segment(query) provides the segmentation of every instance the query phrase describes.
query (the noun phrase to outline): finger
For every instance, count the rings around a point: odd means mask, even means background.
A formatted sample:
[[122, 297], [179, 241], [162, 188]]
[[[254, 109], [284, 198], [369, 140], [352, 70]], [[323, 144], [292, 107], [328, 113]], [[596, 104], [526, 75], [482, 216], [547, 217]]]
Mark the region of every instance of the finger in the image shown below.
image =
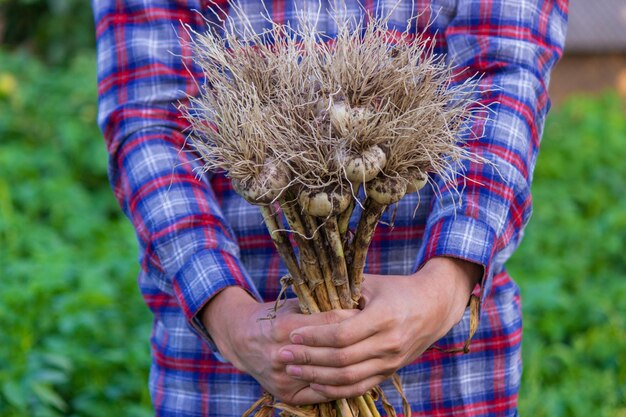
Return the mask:
[[387, 379], [387, 376], [381, 375], [376, 375], [353, 385], [344, 386], [324, 385], [313, 383], [310, 386], [311, 389], [323, 396], [330, 399], [352, 398], [360, 396], [364, 394]]
[[346, 309], [344, 310], [334, 310], [312, 314], [296, 314], [285, 316], [285, 322], [292, 330], [301, 327], [308, 327], [330, 325], [339, 323], [354, 316], [358, 313], [358, 310], [352, 309]]
[[396, 370], [389, 367], [386, 361], [377, 358], [345, 367], [341, 368], [316, 366], [298, 365], [287, 365], [285, 370], [287, 375], [295, 379], [323, 385], [346, 386], [356, 385], [374, 376], [384, 374], [391, 374]]
[[338, 367], [344, 367], [375, 358], [380, 356], [380, 352], [371, 348], [370, 344], [366, 343], [369, 339], [344, 348], [312, 347], [304, 345], [288, 345], [282, 348], [278, 353], [278, 361], [283, 364], [308, 365]]
[[341, 321], [329, 324], [316, 326], [309, 326], [298, 328], [292, 331], [290, 335], [290, 341], [294, 344], [321, 347], [326, 347], [343, 348], [357, 343], [376, 334], [380, 326], [377, 324], [380, 320], [373, 311], [363, 311], [355, 310], [359, 312]]
[[294, 394], [289, 398], [282, 398], [280, 399], [291, 405], [304, 405], [317, 404], [327, 402], [334, 399], [326, 396], [320, 392], [314, 390], [307, 386]]
[[288, 340], [291, 332], [295, 329], [305, 327], [314, 327], [335, 324], [352, 317], [357, 314], [358, 310], [350, 309], [352, 310], [335, 310], [313, 314], [285, 314], [280, 316], [276, 321], [271, 323], [272, 328], [275, 340]]
[[284, 346], [278, 350], [275, 360], [278, 364], [283, 366], [291, 364], [296, 365], [324, 366], [328, 367], [341, 368], [374, 359], [384, 360], [386, 368], [401, 368], [409, 348], [415, 347], [415, 343], [407, 342], [404, 333], [392, 332], [379, 332], [357, 343], [343, 348], [323, 347], [314, 347], [303, 345], [296, 345], [292, 344]]
[[262, 381], [258, 381], [265, 391], [269, 392], [278, 400], [293, 405], [301, 405], [314, 404], [322, 402], [326, 402], [330, 400], [317, 391], [311, 390], [308, 382], [296, 380], [283, 373], [282, 375], [274, 375]]

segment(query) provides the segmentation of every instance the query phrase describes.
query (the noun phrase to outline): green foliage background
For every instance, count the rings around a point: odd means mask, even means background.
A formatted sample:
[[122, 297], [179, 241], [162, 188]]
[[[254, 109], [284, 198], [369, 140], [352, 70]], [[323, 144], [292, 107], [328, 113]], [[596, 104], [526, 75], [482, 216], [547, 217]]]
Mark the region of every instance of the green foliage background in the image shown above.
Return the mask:
[[[47, 416], [151, 416], [148, 386], [150, 315], [141, 300], [135, 281], [137, 269], [134, 232], [115, 203], [106, 178], [106, 153], [96, 123], [95, 57], [93, 50], [93, 30], [88, 3], [83, 0], [0, 0], [0, 135], [0, 417]], [[607, 94], [597, 99], [577, 98], [554, 110], [549, 117], [534, 181], [535, 213], [522, 245], [509, 267], [522, 288], [525, 330], [523, 350], [525, 365], [519, 415], [539, 417], [626, 417], [626, 119], [623, 105], [615, 94]]]

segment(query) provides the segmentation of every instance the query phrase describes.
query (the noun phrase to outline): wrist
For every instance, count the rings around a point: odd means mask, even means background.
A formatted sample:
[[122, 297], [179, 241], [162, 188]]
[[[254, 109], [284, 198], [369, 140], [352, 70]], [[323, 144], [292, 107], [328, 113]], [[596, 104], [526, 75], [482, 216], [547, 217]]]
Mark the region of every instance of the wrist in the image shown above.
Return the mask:
[[461, 320], [468, 304], [472, 293], [475, 287], [481, 280], [484, 273], [484, 269], [481, 265], [457, 258], [447, 257], [433, 257], [425, 263], [418, 273], [428, 275], [432, 280], [432, 284], [438, 293], [437, 298], [443, 301], [440, 305], [443, 310], [441, 312], [446, 319], [444, 321], [445, 333]]
[[252, 309], [259, 304], [247, 291], [240, 287], [235, 286], [227, 287], [217, 294], [205, 305], [200, 314], [201, 320], [222, 355], [231, 362], [234, 363], [236, 348], [234, 344], [239, 338], [240, 333], [246, 331], [241, 329], [245, 327], [246, 319], [252, 315]]
[[433, 257], [426, 262], [418, 272], [430, 272], [438, 276], [442, 279], [446, 279], [460, 292], [466, 295], [466, 302], [476, 285], [480, 283], [484, 273], [484, 269], [482, 265], [458, 258], [450, 257]]

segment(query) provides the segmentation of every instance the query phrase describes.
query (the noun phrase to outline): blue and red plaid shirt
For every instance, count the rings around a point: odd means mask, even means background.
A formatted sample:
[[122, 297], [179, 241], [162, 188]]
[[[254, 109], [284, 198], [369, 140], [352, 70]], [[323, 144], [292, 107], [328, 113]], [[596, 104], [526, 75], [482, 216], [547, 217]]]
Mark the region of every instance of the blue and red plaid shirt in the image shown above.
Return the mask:
[[[276, 299], [280, 288], [279, 279], [286, 271], [264, 226], [260, 212], [233, 192], [230, 181], [221, 174], [199, 177], [197, 156], [184, 150], [186, 124], [176, 107], [189, 94], [195, 94], [203, 73], [193, 62], [188, 40], [193, 31], [202, 32], [229, 8], [225, 1], [193, 0], [94, 0], [98, 51], [100, 109], [99, 120], [110, 153], [109, 174], [115, 194], [137, 232], [141, 268], [139, 283], [144, 299], [154, 315], [150, 387], [156, 416], [239, 416], [263, 391], [254, 379], [221, 360], [208, 342], [196, 315], [213, 296], [227, 286], [242, 286], [265, 301]], [[422, 13], [412, 30], [428, 32], [438, 51], [468, 74], [482, 73], [483, 100], [495, 113], [478, 127], [485, 137], [470, 144], [474, 152], [492, 161], [493, 165], [467, 163], [465, 175], [469, 178], [460, 199], [442, 186], [440, 195], [429, 190], [421, 192], [418, 211], [416, 195], [407, 196], [398, 206], [393, 229], [379, 225], [369, 252], [367, 272], [381, 274], [410, 274], [432, 256], [459, 257], [485, 266], [486, 275], [481, 287], [482, 308], [480, 325], [469, 354], [461, 355], [429, 350], [414, 363], [399, 371], [415, 416], [515, 416], [521, 369], [521, 314], [518, 288], [505, 271], [504, 264], [518, 245], [531, 212], [530, 182], [549, 101], [547, 94], [549, 74], [561, 54], [565, 36], [568, 0], [365, 0], [365, 9], [384, 15], [391, 13], [390, 25], [403, 30], [410, 15]], [[295, 8], [318, 11], [318, 0], [293, 1], [267, 0], [266, 8], [276, 22], [296, 22]], [[437, 345], [445, 349], [462, 347], [469, 330], [469, 312]], [[260, 1], [239, 1], [254, 27], [262, 30], [269, 23], [260, 16], [265, 9]], [[317, 28], [331, 35], [336, 28], [323, 0]], [[345, 0], [350, 14], [364, 13], [355, 0]], [[400, 410], [400, 399], [386, 386], [392, 403]]]

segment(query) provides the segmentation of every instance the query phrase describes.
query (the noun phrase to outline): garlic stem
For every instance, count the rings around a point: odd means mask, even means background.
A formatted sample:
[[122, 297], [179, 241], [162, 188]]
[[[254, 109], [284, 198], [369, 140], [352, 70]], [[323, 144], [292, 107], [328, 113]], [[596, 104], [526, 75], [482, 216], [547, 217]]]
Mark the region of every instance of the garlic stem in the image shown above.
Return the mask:
[[364, 396], [360, 396], [355, 398], [355, 401], [358, 407], [360, 414], [360, 416], [365, 417], [374, 417], [366, 401], [363, 397]]
[[341, 415], [341, 417], [356, 417], [351, 408], [349, 404], [347, 399], [340, 399], [335, 401], [335, 403]]
[[383, 213], [387, 206], [376, 202], [374, 199], [368, 198], [365, 203], [365, 207], [362, 213], [352, 245], [352, 262], [349, 269], [349, 273], [350, 289], [354, 303], [358, 303], [361, 296], [361, 284], [363, 277], [363, 272], [369, 246], [377, 225]]
[[329, 217], [324, 223], [324, 229], [328, 245], [330, 250], [333, 278], [333, 282], [337, 289], [342, 308], [346, 309], [350, 309], [354, 307], [353, 298], [350, 289], [347, 268], [344, 255], [343, 246], [339, 232], [336, 217]]
[[271, 206], [265, 206], [261, 205], [260, 209], [273, 242], [278, 252], [286, 266], [293, 280], [294, 291], [298, 297], [300, 303], [300, 307], [303, 313], [312, 313], [321, 312], [307, 285], [303, 277], [294, 252], [286, 234], [275, 212]]
[[333, 274], [327, 250], [321, 234], [317, 231], [318, 227], [317, 220], [312, 216], [305, 214], [302, 217], [306, 226], [308, 234], [312, 235], [313, 245], [318, 258], [328, 296], [332, 309], [341, 309], [342, 307], [337, 291], [332, 279]]
[[371, 394], [369, 392], [364, 395], [364, 397], [366, 402], [373, 415], [373, 417], [381, 417], [381, 416], [377, 409], [374, 401]]
[[315, 251], [311, 243], [307, 238], [307, 231], [302, 221], [296, 202], [285, 201], [284, 198], [281, 202], [281, 207], [289, 224], [290, 228], [294, 231], [294, 238], [299, 249], [300, 255], [300, 266], [308, 285], [310, 289], [315, 295], [319, 307], [321, 311], [328, 311], [332, 309], [330, 301], [324, 285], [324, 280]]

